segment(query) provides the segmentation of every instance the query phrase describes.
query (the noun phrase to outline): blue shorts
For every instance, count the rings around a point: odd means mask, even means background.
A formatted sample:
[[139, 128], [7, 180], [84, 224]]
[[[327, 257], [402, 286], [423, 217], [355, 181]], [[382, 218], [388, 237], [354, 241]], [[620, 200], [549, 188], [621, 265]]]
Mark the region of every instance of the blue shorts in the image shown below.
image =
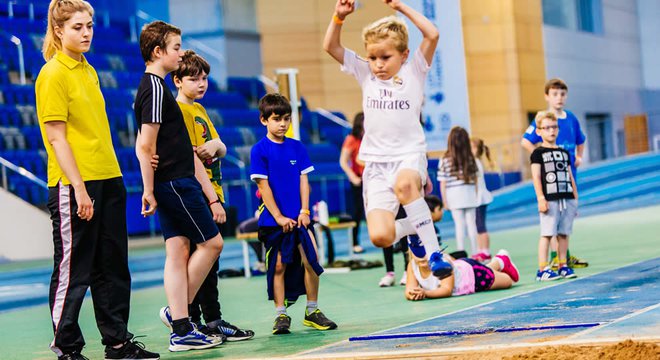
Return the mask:
[[177, 236], [184, 236], [194, 243], [202, 243], [218, 235], [219, 231], [202, 192], [201, 186], [195, 178], [191, 176], [154, 184], [154, 193], [157, 203], [157, 210], [163, 235], [165, 240]]

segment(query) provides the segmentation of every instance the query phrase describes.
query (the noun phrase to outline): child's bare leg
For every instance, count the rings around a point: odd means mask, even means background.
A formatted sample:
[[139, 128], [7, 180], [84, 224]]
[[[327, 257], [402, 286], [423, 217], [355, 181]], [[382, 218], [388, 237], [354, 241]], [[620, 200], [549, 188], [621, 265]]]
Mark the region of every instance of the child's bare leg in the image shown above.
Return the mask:
[[539, 270], [543, 271], [548, 264], [548, 250], [551, 237], [549, 236], [541, 236], [539, 241], [538, 252], [538, 256]]
[[164, 269], [164, 286], [167, 300], [173, 320], [188, 318], [188, 281], [187, 268], [189, 257], [189, 240], [181, 235], [167, 239], [165, 242], [166, 248], [166, 257]]
[[430, 211], [426, 202], [422, 196], [422, 180], [418, 171], [411, 169], [403, 169], [398, 172], [394, 188], [397, 198], [406, 211], [408, 220], [415, 230], [426, 250], [427, 255], [440, 251], [438, 242]]
[[489, 235], [486, 231], [486, 233], [481, 233], [477, 235], [477, 239], [478, 249], [484, 250], [488, 250], [490, 254], [490, 240]]
[[278, 308], [284, 307], [285, 288], [284, 283], [284, 275], [286, 268], [286, 264], [281, 263], [281, 254], [278, 253], [277, 257], [277, 261], [274, 273], [273, 282], [273, 292], [275, 307]]
[[188, 303], [192, 303], [193, 300], [202, 283], [207, 276], [211, 268], [223, 249], [223, 239], [219, 233], [217, 236], [202, 243], [197, 244], [197, 248], [193, 254], [191, 255], [187, 265], [188, 279]]
[[504, 273], [498, 271], [494, 271], [494, 280], [493, 284], [490, 289], [491, 290], [506, 289], [511, 288], [513, 282], [510, 276]]
[[372, 209], [367, 214], [367, 224], [369, 236], [374, 245], [382, 248], [390, 246], [397, 240], [395, 237], [395, 214], [387, 210], [381, 209]]
[[568, 238], [568, 236], [559, 234], [558, 236], [557, 234], [558, 252], [558, 256], [560, 267], [566, 265], [567, 261]]

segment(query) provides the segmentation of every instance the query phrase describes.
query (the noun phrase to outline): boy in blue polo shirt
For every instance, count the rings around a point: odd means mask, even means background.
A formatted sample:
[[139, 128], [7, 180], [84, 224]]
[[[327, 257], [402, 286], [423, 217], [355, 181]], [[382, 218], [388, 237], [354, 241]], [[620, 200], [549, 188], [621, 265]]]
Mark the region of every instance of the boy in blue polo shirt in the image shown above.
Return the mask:
[[280, 94], [267, 94], [259, 101], [260, 121], [267, 129], [267, 135], [253, 146], [251, 153], [251, 179], [257, 183], [263, 202], [258, 222], [259, 226], [259, 240], [265, 244], [267, 252], [267, 276], [269, 300], [274, 300], [277, 313], [273, 328], [273, 334], [289, 334], [291, 319], [287, 314], [286, 307], [296, 301], [298, 296], [305, 294], [308, 300], [303, 324], [321, 330], [335, 329], [337, 325], [326, 317], [318, 308], [317, 304], [319, 283], [319, 275], [324, 271], [318, 262], [314, 239], [307, 227], [310, 223], [309, 198], [310, 188], [307, 176], [314, 168], [304, 147], [299, 141], [284, 136], [291, 123], [291, 107], [288, 100]]
[[[566, 83], [562, 79], [554, 78], [546, 82], [544, 91], [545, 95], [545, 99], [548, 104], [548, 111], [554, 113], [558, 120], [559, 131], [556, 141], [557, 145], [568, 152], [570, 156], [571, 170], [576, 182], [577, 182], [577, 168], [581, 165], [586, 137], [582, 131], [577, 117], [571, 112], [564, 108], [568, 93], [568, 88]], [[543, 140], [537, 133], [534, 120], [523, 135], [521, 145], [531, 154]], [[571, 255], [569, 250], [568, 257], [568, 263], [569, 267], [581, 268], [588, 266], [588, 262]], [[553, 238], [551, 245], [551, 261], [553, 269], [557, 269], [557, 240]]]

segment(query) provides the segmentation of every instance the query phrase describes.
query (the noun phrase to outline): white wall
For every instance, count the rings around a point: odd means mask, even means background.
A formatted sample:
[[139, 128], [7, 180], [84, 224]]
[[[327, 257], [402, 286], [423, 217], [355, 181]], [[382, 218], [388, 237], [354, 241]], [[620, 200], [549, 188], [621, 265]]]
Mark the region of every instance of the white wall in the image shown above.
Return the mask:
[[7, 260], [24, 260], [49, 258], [53, 256], [52, 227], [49, 215], [3, 189], [0, 190], [0, 259]]
[[[616, 132], [623, 129], [623, 119], [625, 114], [637, 114], [643, 112], [641, 93], [643, 86], [643, 78], [640, 39], [636, 1], [626, 0], [602, 0], [603, 12], [603, 34], [597, 34], [575, 31], [544, 25], [543, 31], [546, 59], [546, 74], [547, 78], [558, 77], [564, 79], [570, 88], [566, 107], [577, 115], [586, 132], [585, 113], [610, 113], [612, 121], [612, 131], [608, 140], [613, 147], [613, 154], [621, 153], [616, 140]], [[588, 161], [588, 150], [584, 153]]]

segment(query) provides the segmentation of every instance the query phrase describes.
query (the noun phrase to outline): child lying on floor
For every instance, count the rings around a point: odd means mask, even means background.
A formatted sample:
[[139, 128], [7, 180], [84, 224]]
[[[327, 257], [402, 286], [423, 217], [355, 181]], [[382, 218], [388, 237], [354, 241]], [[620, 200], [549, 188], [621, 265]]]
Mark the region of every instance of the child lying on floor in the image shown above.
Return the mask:
[[451, 256], [445, 255], [445, 259], [452, 263], [453, 274], [441, 280], [433, 275], [425, 258], [416, 256], [416, 252], [422, 250], [411, 245], [410, 252], [412, 261], [410, 261], [407, 270], [407, 281], [405, 291], [405, 296], [407, 300], [415, 301], [420, 300], [465, 295], [488, 290], [506, 289], [519, 280], [518, 270], [511, 260], [506, 250], [500, 250], [490, 263], [486, 265], [470, 258], [453, 259]]

